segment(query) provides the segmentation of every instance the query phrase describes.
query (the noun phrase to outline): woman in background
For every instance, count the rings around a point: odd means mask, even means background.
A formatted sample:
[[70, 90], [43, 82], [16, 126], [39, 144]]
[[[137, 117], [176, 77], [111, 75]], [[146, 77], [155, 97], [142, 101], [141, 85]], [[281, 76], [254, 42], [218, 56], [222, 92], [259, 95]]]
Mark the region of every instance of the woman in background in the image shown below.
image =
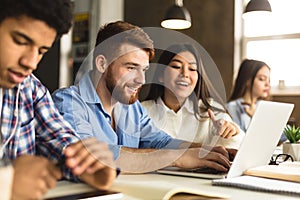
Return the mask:
[[209, 145], [221, 145], [230, 148], [238, 148], [243, 137], [244, 133], [239, 134], [240, 130], [238, 126], [232, 122], [232, 120], [226, 112], [225, 105], [210, 82], [207, 77], [201, 60], [197, 51], [192, 45], [186, 44], [175, 44], [163, 51], [158, 61], [158, 65], [155, 72], [153, 81], [147, 93], [146, 88], [150, 85], [145, 85], [140, 92], [148, 95], [143, 99], [142, 104], [147, 110], [149, 115], [157, 127], [163, 130], [173, 137], [193, 142], [198, 142]]
[[255, 111], [257, 102], [260, 100], [265, 99], [269, 96], [270, 88], [270, 67], [265, 63], [261, 61], [255, 60], [245, 59], [241, 64], [234, 86], [232, 94], [227, 104], [227, 108], [234, 122], [238, 124], [245, 133]]

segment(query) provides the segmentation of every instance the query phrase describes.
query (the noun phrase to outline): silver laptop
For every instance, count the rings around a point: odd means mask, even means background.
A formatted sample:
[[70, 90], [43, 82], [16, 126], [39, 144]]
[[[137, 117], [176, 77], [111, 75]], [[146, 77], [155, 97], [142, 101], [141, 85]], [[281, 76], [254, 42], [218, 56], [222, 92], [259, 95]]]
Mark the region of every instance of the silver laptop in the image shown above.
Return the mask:
[[211, 179], [225, 178], [226, 177], [230, 178], [242, 175], [244, 171], [248, 169], [253, 167], [265, 165], [269, 163], [270, 159], [274, 152], [278, 142], [292, 112], [294, 106], [293, 104], [268, 101], [260, 101], [257, 106], [256, 110], [253, 116], [241, 145], [233, 161], [230, 169], [227, 174], [214, 172], [212, 173], [208, 172], [204, 171], [200, 170], [189, 170], [176, 168], [174, 167], [157, 170], [158, 173], [174, 175], [197, 177]]

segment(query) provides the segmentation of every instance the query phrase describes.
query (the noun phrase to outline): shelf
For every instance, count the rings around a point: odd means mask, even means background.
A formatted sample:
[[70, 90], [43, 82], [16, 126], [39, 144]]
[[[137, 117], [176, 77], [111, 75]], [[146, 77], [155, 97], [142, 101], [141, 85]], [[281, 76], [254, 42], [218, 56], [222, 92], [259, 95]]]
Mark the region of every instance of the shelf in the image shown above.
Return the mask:
[[282, 89], [277, 88], [279, 87], [274, 87], [273, 89], [272, 87], [270, 92], [271, 96], [300, 96], [300, 87], [286, 87]]

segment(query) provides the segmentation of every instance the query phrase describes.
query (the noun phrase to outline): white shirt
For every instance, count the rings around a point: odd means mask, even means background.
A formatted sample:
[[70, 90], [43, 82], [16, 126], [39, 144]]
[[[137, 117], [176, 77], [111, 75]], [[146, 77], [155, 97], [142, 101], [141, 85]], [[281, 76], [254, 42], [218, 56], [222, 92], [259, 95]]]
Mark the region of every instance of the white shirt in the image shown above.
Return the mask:
[[[177, 113], [167, 107], [164, 103], [161, 98], [158, 98], [157, 103], [153, 100], [143, 101], [142, 104], [147, 110], [150, 117], [154, 122], [157, 127], [163, 130], [173, 137], [175, 138], [184, 140], [192, 142], [198, 142], [209, 145], [213, 146], [217, 145], [221, 145], [230, 148], [239, 148], [241, 142], [244, 136], [244, 132], [240, 130], [239, 134], [233, 137], [228, 139], [222, 138], [215, 134], [216, 129], [215, 128], [212, 121], [208, 118], [201, 117], [200, 121], [195, 117], [193, 109], [193, 104], [191, 100], [187, 99], [183, 105]], [[216, 114], [216, 119], [224, 119], [228, 121], [232, 122], [232, 120], [228, 114], [220, 112]], [[208, 116], [207, 111], [204, 115]], [[203, 103], [200, 101], [199, 105]]]

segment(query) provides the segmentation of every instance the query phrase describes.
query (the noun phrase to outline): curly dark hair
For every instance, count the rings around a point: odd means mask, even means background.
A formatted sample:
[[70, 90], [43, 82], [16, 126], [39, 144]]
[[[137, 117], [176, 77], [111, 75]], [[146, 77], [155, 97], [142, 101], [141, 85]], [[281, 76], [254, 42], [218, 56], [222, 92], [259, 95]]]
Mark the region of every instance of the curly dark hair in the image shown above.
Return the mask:
[[25, 16], [43, 21], [50, 27], [55, 29], [57, 33], [57, 39], [61, 37], [63, 34], [67, 33], [72, 25], [73, 17], [73, 11], [74, 5], [71, 0], [0, 0], [0, 24], [7, 18], [17, 18]]

